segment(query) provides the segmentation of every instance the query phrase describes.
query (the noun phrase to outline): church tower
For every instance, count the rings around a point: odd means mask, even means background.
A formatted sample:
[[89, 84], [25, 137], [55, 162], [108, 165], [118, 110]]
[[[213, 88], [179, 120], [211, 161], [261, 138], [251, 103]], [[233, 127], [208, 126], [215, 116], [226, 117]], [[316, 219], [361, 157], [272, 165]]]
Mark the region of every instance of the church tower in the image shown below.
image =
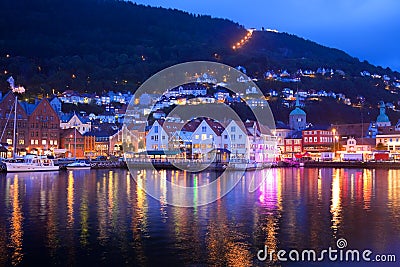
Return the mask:
[[306, 114], [300, 107], [299, 97], [297, 93], [296, 95], [296, 106], [294, 110], [292, 111], [291, 112], [289, 116], [289, 127], [294, 130], [301, 130], [305, 129], [307, 124], [306, 121]]
[[379, 104], [380, 113], [377, 118], [376, 122], [378, 127], [392, 126], [391, 125], [391, 123], [387, 115], [386, 116], [385, 103], [382, 101], [380, 101]]

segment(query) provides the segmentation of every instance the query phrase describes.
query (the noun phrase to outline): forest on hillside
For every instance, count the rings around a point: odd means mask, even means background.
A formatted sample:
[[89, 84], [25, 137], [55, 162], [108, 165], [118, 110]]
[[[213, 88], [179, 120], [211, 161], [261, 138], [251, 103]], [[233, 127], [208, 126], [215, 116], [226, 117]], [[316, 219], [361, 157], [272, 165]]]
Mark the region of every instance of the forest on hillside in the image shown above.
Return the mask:
[[[258, 79], [257, 84], [265, 93], [272, 89], [281, 90], [287, 86], [295, 90], [323, 90], [343, 93], [352, 98], [364, 96], [368, 105], [375, 106], [380, 99], [395, 102], [398, 98], [383, 81], [360, 76], [360, 71], [366, 70], [370, 72], [400, 78], [400, 74], [389, 69], [374, 66], [365, 61], [361, 62], [342, 51], [322, 46], [316, 43], [291, 34], [262, 31], [256, 31], [251, 40], [239, 49], [232, 49], [232, 45], [246, 34], [247, 30], [239, 24], [228, 20], [202, 15], [190, 14], [183, 11], [139, 5], [131, 2], [108, 0], [19, 0], [2, 0], [0, 4], [0, 23], [1, 27], [0, 44], [0, 91], [8, 90], [7, 78], [12, 75], [17, 83], [26, 87], [28, 97], [39, 94], [46, 95], [71, 89], [80, 92], [133, 91], [149, 77], [164, 68], [178, 63], [196, 60], [206, 60], [215, 61], [234, 66], [243, 65], [250, 76]], [[303, 77], [299, 83], [286, 83], [264, 79], [264, 73], [268, 70], [280, 71], [285, 69], [292, 73], [300, 69], [310, 69], [315, 70], [320, 67], [342, 70], [346, 75], [339, 75], [331, 77], [318, 76], [314, 79]]]

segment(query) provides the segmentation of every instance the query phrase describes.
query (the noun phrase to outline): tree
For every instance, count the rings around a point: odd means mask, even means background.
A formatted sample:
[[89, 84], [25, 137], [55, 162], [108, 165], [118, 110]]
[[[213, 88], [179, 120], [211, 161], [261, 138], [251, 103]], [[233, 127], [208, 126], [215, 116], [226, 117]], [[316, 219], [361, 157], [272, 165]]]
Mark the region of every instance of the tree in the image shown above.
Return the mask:
[[386, 148], [383, 143], [378, 143], [376, 147], [377, 150], [386, 150]]
[[138, 148], [141, 149], [145, 149], [145, 147], [144, 140], [140, 140], [138, 143]]

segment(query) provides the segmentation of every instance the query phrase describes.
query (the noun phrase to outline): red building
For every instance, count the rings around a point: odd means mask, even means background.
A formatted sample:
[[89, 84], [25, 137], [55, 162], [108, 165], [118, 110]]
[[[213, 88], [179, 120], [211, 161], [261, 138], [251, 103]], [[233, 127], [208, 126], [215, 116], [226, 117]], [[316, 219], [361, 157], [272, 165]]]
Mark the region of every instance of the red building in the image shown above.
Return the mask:
[[65, 155], [66, 157], [85, 158], [84, 151], [84, 146], [85, 142], [84, 137], [78, 130], [71, 128], [70, 129], [66, 129], [61, 131], [60, 149], [61, 148], [66, 150]]
[[[15, 96], [9, 91], [3, 98], [0, 103], [0, 125], [1, 143], [7, 143], [9, 152], [7, 156], [10, 157], [12, 156], [13, 141], [14, 133], [14, 116]], [[17, 144], [16, 148], [17, 150], [17, 154], [25, 153], [25, 149], [28, 143], [28, 116], [25, 110], [22, 105], [18, 101], [17, 108], [17, 131], [16, 140]]]
[[89, 158], [93, 158], [93, 157], [97, 156], [97, 154], [95, 148], [95, 136], [91, 135], [86, 135], [85, 133], [84, 138], [84, 156]]
[[285, 138], [284, 141], [284, 157], [287, 158], [294, 158], [296, 154], [302, 153], [303, 149], [302, 131], [297, 131], [293, 133], [292, 133]]
[[[45, 97], [40, 102], [36, 103], [32, 107], [28, 106], [28, 115], [29, 119], [28, 123], [29, 131], [28, 151], [34, 153], [43, 154], [52, 150], [59, 147], [60, 133], [60, 122], [59, 118], [57, 114], [51, 106], [49, 102]], [[27, 105], [33, 105], [32, 103]]]
[[320, 152], [333, 151], [334, 143], [334, 135], [332, 131], [328, 130], [328, 128], [316, 127], [312, 127], [302, 131], [303, 147], [303, 149], [307, 152], [312, 152], [316, 153]]

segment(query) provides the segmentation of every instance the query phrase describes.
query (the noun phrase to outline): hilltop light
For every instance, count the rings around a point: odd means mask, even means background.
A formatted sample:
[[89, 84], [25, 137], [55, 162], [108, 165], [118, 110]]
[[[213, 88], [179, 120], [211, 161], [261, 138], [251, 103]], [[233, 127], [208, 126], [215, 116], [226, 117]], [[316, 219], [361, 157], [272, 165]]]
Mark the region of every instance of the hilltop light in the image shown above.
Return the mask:
[[12, 90], [12, 92], [21, 94], [25, 92], [25, 88], [22, 86], [16, 86], [18, 87], [14, 87]]

